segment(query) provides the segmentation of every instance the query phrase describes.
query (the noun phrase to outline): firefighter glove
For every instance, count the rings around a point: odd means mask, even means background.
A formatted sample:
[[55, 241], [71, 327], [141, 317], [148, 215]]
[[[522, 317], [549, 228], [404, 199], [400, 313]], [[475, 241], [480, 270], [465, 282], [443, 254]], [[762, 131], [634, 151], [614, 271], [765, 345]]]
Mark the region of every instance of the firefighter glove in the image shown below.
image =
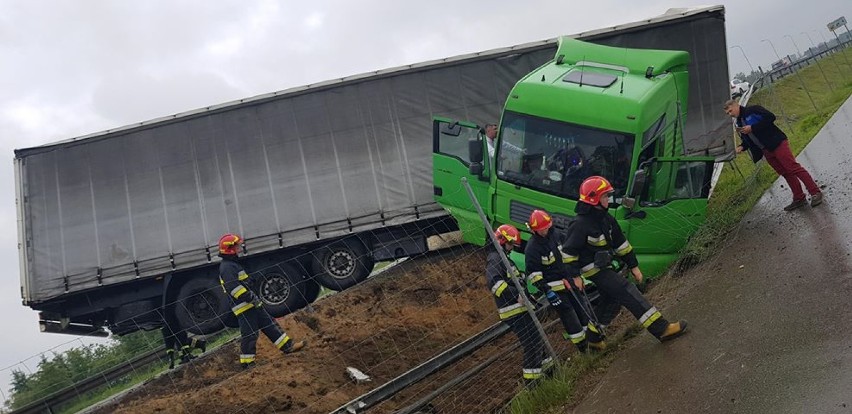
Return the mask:
[[556, 293], [552, 291], [548, 291], [546, 295], [547, 298], [552, 307], [556, 307], [560, 306], [562, 303], [561, 299], [559, 297]]

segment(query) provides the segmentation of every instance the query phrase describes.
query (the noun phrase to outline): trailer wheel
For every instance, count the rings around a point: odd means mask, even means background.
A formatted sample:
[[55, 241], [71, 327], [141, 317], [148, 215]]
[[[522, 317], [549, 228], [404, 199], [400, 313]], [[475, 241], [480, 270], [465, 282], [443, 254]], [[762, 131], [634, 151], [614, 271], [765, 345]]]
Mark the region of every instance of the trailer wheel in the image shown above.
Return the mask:
[[187, 281], [179, 289], [174, 312], [176, 318], [182, 329], [197, 335], [206, 335], [214, 333], [220, 330], [225, 326], [224, 319], [231, 312], [229, 302], [220, 285], [210, 278], [197, 277]]
[[327, 288], [339, 291], [349, 288], [366, 279], [372, 271], [374, 262], [365, 245], [359, 240], [355, 238], [347, 238], [319, 248], [313, 251], [312, 268], [314, 275], [314, 279]]
[[260, 282], [258, 286], [258, 293], [265, 309], [274, 317], [281, 317], [302, 308], [315, 299], [319, 292], [319, 287], [314, 281], [304, 278], [293, 266], [286, 264], [279, 264], [260, 272]]

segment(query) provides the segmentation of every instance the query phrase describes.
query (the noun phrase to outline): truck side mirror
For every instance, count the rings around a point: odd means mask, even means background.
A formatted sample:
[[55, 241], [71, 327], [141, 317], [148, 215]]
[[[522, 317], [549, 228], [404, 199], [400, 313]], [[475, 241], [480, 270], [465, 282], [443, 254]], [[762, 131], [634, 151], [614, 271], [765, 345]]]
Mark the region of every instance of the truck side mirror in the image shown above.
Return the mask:
[[646, 173], [644, 169], [639, 169], [634, 174], [633, 181], [622, 201], [622, 205], [631, 210], [635, 207], [637, 198], [638, 198], [645, 186], [647, 178]]
[[468, 140], [468, 144], [469, 160], [472, 164], [482, 164], [483, 158], [483, 143], [481, 139], [476, 138]]
[[481, 177], [483, 172], [484, 167], [482, 163], [471, 163], [469, 167], [469, 173], [474, 176]]
[[628, 192], [628, 196], [632, 198], [638, 197], [641, 192], [644, 188], [646, 183], [647, 177], [646, 173], [644, 169], [639, 169], [634, 173], [633, 182]]
[[457, 137], [460, 135], [462, 129], [458, 122], [451, 123], [440, 123], [440, 133], [445, 135]]

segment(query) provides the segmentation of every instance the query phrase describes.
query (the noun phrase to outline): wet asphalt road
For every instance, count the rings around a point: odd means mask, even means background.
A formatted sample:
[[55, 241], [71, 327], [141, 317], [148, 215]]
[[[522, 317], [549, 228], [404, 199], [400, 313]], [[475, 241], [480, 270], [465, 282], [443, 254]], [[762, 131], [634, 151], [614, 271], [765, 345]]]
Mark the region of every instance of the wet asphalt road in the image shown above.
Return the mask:
[[798, 158], [824, 188], [825, 202], [816, 208], [805, 207], [790, 213], [781, 210], [792, 199], [783, 179], [779, 179], [750, 212], [717, 258], [691, 271], [671, 294], [663, 312], [669, 319], [683, 318], [690, 322], [691, 333], [664, 345], [645, 333], [631, 341], [612, 364], [599, 385], [592, 389], [574, 412], [579, 413], [852, 413], [852, 228], [852, 98], [847, 101]]

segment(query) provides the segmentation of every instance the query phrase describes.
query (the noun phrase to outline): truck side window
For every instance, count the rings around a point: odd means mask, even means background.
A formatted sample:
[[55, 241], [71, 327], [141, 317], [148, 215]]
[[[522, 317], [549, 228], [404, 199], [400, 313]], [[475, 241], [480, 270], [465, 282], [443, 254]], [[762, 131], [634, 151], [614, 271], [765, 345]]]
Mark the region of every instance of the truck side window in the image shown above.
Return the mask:
[[[469, 154], [468, 141], [472, 139], [479, 139], [479, 132], [473, 128], [462, 127], [459, 136], [449, 135], [451, 134], [440, 133], [439, 138], [439, 152], [446, 155], [452, 156], [459, 159], [467, 165], [470, 165], [470, 158]], [[487, 158], [487, 151], [486, 153], [484, 158]]]

